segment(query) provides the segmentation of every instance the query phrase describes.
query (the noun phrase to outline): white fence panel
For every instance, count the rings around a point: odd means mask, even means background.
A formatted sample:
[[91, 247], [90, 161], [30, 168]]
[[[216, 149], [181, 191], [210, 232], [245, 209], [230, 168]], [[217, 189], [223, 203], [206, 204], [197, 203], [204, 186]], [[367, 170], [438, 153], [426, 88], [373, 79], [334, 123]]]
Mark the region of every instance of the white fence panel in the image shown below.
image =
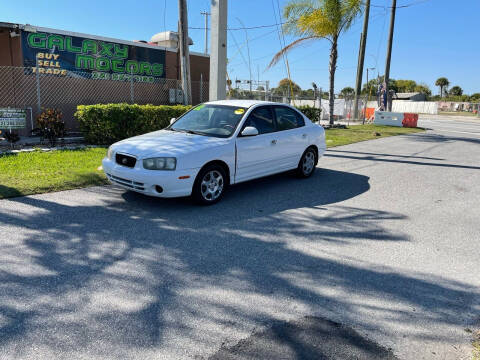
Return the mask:
[[392, 111], [395, 112], [413, 113], [434, 114], [438, 114], [438, 102], [421, 102], [401, 100], [394, 100], [392, 104]]
[[[414, 113], [433, 114], [438, 114], [438, 102], [421, 102], [405, 100], [394, 100], [392, 103], [392, 112]], [[367, 107], [376, 109], [378, 106], [376, 101], [368, 101]]]

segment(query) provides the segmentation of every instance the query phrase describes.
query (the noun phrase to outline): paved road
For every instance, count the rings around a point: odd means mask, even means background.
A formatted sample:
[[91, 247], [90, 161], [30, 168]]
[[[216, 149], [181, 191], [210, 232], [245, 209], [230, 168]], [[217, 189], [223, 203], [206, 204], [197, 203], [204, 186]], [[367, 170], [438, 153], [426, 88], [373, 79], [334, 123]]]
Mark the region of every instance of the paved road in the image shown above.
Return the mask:
[[97, 187], [0, 201], [0, 359], [248, 359], [261, 350], [282, 359], [312, 358], [355, 358], [460, 359], [470, 357], [470, 334], [464, 329], [477, 327], [480, 316], [480, 221], [480, 126], [475, 123], [421, 121], [420, 125], [438, 129], [422, 134], [382, 139], [329, 149], [314, 177], [302, 181], [283, 174], [236, 186], [220, 204], [205, 208], [194, 207], [186, 200], [159, 200], [124, 192], [113, 187]]

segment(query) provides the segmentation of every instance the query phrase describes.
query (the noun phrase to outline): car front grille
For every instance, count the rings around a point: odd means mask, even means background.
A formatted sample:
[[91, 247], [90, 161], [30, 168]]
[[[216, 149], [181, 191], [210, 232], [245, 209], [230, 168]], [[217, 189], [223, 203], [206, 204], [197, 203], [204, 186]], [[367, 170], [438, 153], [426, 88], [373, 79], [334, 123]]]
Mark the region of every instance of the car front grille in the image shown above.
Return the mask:
[[120, 165], [132, 168], [134, 167], [136, 163], [136, 159], [135, 157], [119, 153], [116, 153], [115, 157], [116, 159], [116, 163]]
[[120, 185], [122, 185], [132, 189], [141, 191], [145, 191], [144, 183], [136, 182], [128, 179], [122, 178], [106, 173], [107, 176], [109, 180]]

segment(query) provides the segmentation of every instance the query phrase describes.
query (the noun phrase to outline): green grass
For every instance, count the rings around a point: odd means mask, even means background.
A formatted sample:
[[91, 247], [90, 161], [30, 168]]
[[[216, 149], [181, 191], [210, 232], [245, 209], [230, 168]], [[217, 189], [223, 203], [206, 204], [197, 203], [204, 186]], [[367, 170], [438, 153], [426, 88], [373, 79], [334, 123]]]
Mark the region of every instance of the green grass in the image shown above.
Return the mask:
[[107, 184], [107, 181], [102, 171], [97, 169], [106, 153], [106, 148], [88, 148], [76, 150], [62, 150], [47, 152], [39, 151], [0, 155], [0, 199], [3, 198], [71, 189], [95, 185]]
[[[107, 181], [102, 171], [98, 169], [106, 152], [106, 148], [88, 148], [76, 150], [62, 150], [47, 152], [39, 151], [0, 155], [0, 199], [4, 198], [79, 188], [83, 187], [106, 184]], [[383, 137], [422, 131], [422, 129], [416, 129], [369, 125], [356, 125], [346, 129], [332, 129], [326, 131], [327, 146], [330, 147]], [[381, 136], [374, 136], [375, 132], [380, 132]]]
[[[473, 349], [472, 352], [472, 360], [480, 360], [480, 330], [476, 330], [478, 331], [473, 332], [474, 338], [472, 342]], [[468, 329], [469, 331], [467, 332], [472, 332], [472, 331]]]
[[472, 343], [473, 345], [473, 355], [472, 360], [480, 360], [480, 340], [477, 340]]
[[[408, 128], [388, 126], [370, 125], [353, 125], [346, 129], [326, 129], [326, 141], [327, 147], [332, 147], [344, 145], [357, 142], [385, 137], [419, 132], [424, 131], [424, 129], [418, 128]], [[378, 137], [375, 133], [381, 134]]]

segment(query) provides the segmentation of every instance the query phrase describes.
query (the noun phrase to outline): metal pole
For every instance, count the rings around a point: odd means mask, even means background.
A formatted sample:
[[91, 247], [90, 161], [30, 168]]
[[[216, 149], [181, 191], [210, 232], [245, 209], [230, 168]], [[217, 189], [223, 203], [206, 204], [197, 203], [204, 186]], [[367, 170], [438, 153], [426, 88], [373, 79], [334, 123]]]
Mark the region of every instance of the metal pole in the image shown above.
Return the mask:
[[358, 120], [358, 104], [361, 91], [361, 87], [363, 70], [365, 53], [366, 44], [369, 20], [370, 0], [365, 0], [365, 11], [364, 16], [363, 31], [361, 35], [361, 38], [359, 54], [357, 71], [355, 92], [354, 109], [354, 118]]
[[369, 69], [367, 66], [366, 77], [367, 85], [366, 90], [367, 88], [366, 96], [366, 100], [364, 108], [363, 119], [362, 124], [365, 124], [366, 111], [368, 103], [368, 89]]
[[31, 130], [35, 129], [34, 128], [33, 119], [33, 111], [32, 107], [27, 107], [25, 108], [30, 110], [30, 118]]
[[390, 96], [389, 91], [389, 79], [390, 69], [391, 55], [393, 39], [394, 28], [395, 20], [396, 4], [396, 0], [392, 0], [391, 12], [390, 23], [389, 38], [387, 48], [386, 62], [385, 71], [385, 80], [384, 78], [386, 88], [387, 100], [387, 107], [388, 107], [387, 111], [391, 111], [391, 105], [389, 100]]
[[320, 120], [321, 120], [323, 116], [322, 101], [322, 89], [320, 86], [319, 91], [319, 100], [320, 116]]
[[249, 63], [248, 61], [249, 71], [249, 86], [250, 94], [252, 91], [252, 79], [251, 60], [249, 48], [248, 33], [243, 22], [238, 18], [237, 17], [238, 22], [242, 25], [241, 26], [245, 28], [245, 34], [246, 40], [247, 52]]
[[203, 101], [203, 73], [201, 73], [200, 76], [200, 103], [204, 102]]
[[133, 76], [133, 70], [131, 67], [131, 71], [130, 88], [130, 98], [132, 99], [130, 99], [132, 104], [134, 104], [134, 93]]
[[188, 22], [187, 7], [186, 0], [178, 0], [179, 10], [179, 42], [181, 65], [181, 75], [183, 95], [184, 101], [182, 102], [186, 105], [191, 104], [191, 88], [190, 65], [189, 47], [188, 26]]
[[210, 56], [209, 95], [209, 100], [222, 100], [226, 98], [226, 73], [227, 51], [227, 0], [216, 0], [211, 2], [211, 39]]
[[37, 108], [39, 115], [41, 112], [41, 98], [40, 83], [39, 72], [38, 61], [38, 57], [36, 57], [36, 84], [37, 102]]
[[205, 41], [204, 50], [204, 54], [208, 54], [208, 16], [211, 14], [208, 12], [204, 11], [199, 14], [204, 15], [205, 19]]

